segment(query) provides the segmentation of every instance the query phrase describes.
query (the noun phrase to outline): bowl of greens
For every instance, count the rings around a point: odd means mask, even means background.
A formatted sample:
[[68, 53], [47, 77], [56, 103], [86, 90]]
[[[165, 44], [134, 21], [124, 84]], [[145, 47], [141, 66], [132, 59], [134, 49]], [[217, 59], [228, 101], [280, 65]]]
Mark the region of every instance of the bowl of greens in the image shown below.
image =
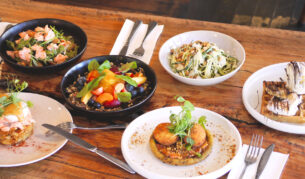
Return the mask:
[[116, 117], [129, 115], [135, 112], [151, 99], [156, 89], [156, 76], [151, 67], [139, 60], [131, 57], [115, 55], [108, 55], [106, 56], [99, 56], [91, 58], [78, 64], [73, 67], [65, 74], [61, 83], [61, 91], [67, 103], [76, 110], [88, 115], [92, 114], [101, 117]]
[[87, 44], [87, 37], [84, 31], [78, 26], [67, 21], [56, 19], [34, 19], [17, 24], [6, 31], [0, 38], [0, 55], [6, 63], [20, 70], [31, 72], [47, 72], [61, 69], [80, 59], [86, 48]]
[[164, 69], [174, 78], [184, 83], [192, 85], [203, 86], [218, 84], [232, 77], [241, 67], [245, 61], [245, 51], [242, 45], [235, 39], [225, 34], [217, 32], [201, 30], [199, 31], [192, 31], [179, 34], [167, 40], [162, 46], [159, 52], [159, 60]]

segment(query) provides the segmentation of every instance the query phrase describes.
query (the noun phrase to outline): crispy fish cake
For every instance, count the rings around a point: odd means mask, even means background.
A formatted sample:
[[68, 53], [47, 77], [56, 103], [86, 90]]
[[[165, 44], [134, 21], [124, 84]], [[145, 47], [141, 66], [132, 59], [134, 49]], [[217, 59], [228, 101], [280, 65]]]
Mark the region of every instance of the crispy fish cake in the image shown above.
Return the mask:
[[[203, 127], [199, 124], [193, 124], [195, 125], [191, 128], [190, 132], [190, 136], [194, 142], [193, 147], [200, 147], [206, 140], [206, 133]], [[187, 143], [186, 141], [187, 137], [184, 138], [185, 143]]]
[[165, 145], [169, 145], [173, 144], [178, 140], [178, 136], [170, 132], [168, 128], [171, 124], [169, 123], [160, 123], [155, 129], [153, 133], [155, 140], [161, 144]]

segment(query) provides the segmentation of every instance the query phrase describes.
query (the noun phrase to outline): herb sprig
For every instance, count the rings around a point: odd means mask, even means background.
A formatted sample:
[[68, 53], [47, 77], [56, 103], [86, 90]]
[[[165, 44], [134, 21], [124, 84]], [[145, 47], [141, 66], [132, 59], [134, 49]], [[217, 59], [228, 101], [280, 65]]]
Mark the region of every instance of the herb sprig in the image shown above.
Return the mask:
[[[9, 105], [11, 104], [15, 104], [21, 101], [21, 100], [22, 99], [18, 98], [18, 94], [22, 91], [28, 87], [28, 83], [24, 81], [21, 83], [22, 82], [18, 79], [14, 79], [14, 80], [8, 82], [8, 87], [7, 92], [10, 93], [6, 96], [2, 96], [0, 99], [0, 116], [2, 116], [4, 112], [4, 108]], [[27, 101], [27, 105], [30, 107], [34, 105], [29, 101]]]
[[[171, 125], [169, 127], [169, 131], [174, 134], [179, 136], [181, 140], [187, 137], [186, 140], [186, 144], [187, 142], [186, 148], [187, 150], [191, 150], [191, 148], [194, 143], [193, 138], [189, 137], [191, 128], [192, 128], [195, 123], [195, 121], [192, 116], [191, 112], [195, 110], [194, 105], [189, 101], [180, 96], [175, 96], [175, 99], [179, 102], [184, 104], [181, 106], [182, 110], [177, 114], [172, 113], [170, 116]], [[205, 129], [206, 117], [202, 116], [198, 119], [198, 123], [204, 127]]]

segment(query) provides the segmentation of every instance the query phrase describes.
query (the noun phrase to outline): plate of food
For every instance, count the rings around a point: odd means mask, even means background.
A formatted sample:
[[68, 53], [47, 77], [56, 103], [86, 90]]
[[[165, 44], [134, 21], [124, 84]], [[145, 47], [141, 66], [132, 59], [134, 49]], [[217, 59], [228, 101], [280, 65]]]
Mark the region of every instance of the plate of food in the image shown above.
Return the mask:
[[2, 34], [0, 38], [0, 56], [10, 65], [24, 71], [37, 72], [47, 72], [50, 70], [57, 70], [66, 67], [80, 58], [86, 49], [87, 39], [85, 32], [78, 26], [67, 21], [56, 19], [33, 19], [35, 20], [26, 21], [15, 25]]
[[247, 80], [244, 85], [242, 94], [243, 98], [243, 102], [248, 112], [257, 120], [263, 124], [271, 128], [285, 132], [299, 134], [305, 134], [305, 118], [304, 114], [305, 104], [304, 102], [305, 98], [304, 94], [305, 94], [305, 62], [294, 62], [281, 63], [268, 66], [261, 69], [251, 75]]
[[148, 65], [141, 61], [131, 57], [114, 55], [110, 55], [106, 56], [99, 56], [91, 58], [78, 64], [70, 69], [65, 75], [61, 83], [61, 87], [62, 93], [68, 104], [77, 110], [90, 115], [97, 115], [100, 117], [119, 117], [129, 115], [137, 110], [150, 100], [154, 93], [156, 88], [156, 77], [154, 71]]
[[56, 125], [63, 122], [72, 122], [72, 117], [67, 109], [61, 104], [55, 100], [45, 96], [37, 94], [20, 92], [19, 94], [15, 93], [2, 93], [0, 98], [1, 106], [0, 110], [1, 114], [0, 119], [0, 159], [0, 167], [12, 167], [30, 164], [41, 160], [50, 156], [56, 152], [66, 144], [67, 140], [57, 135], [46, 137], [44, 133], [48, 130], [40, 125], [46, 123]]
[[211, 178], [217, 178], [223, 175], [231, 169], [239, 156], [242, 143], [240, 134], [234, 125], [228, 120], [222, 116], [214, 112], [204, 109], [195, 107], [188, 101], [179, 96], [177, 100], [184, 104], [181, 106], [169, 107], [157, 109], [146, 113], [132, 121], [125, 130], [121, 142], [122, 152], [125, 159], [130, 166], [139, 174], [147, 178], [198, 178], [202, 177]]
[[201, 30], [202, 31], [191, 31], [176, 35], [165, 42], [162, 46], [159, 52], [159, 60], [164, 69], [174, 78], [186, 84], [202, 86], [213, 85], [224, 81], [233, 76], [242, 66], [245, 60], [245, 51], [242, 45], [235, 39], [225, 34], [217, 32]]

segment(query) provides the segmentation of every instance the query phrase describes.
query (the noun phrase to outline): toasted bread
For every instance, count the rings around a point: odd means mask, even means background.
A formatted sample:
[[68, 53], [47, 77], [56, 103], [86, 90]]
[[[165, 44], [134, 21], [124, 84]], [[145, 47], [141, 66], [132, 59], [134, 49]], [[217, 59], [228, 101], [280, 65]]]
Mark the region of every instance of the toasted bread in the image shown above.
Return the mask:
[[162, 162], [173, 165], [180, 165], [178, 166], [185, 165], [191, 165], [199, 162], [203, 160], [211, 153], [213, 142], [213, 138], [211, 134], [207, 129], [206, 132], [206, 144], [203, 144], [204, 149], [200, 155], [201, 156], [197, 156], [188, 158], [181, 158], [183, 159], [176, 158], [172, 158], [168, 157], [158, 150], [157, 143], [154, 138], [155, 137], [151, 136], [150, 141], [150, 147], [154, 155], [162, 161]]
[[268, 103], [272, 98], [274, 96], [267, 92], [267, 88], [278, 89], [284, 91], [286, 91], [286, 83], [281, 81], [280, 82], [268, 81], [264, 81], [263, 84], [262, 104], [261, 107], [261, 114], [265, 116], [270, 119], [282, 122], [295, 123], [305, 123], [305, 95], [302, 95], [302, 102], [299, 106], [299, 110], [297, 112], [294, 116], [288, 116], [276, 114], [271, 111], [270, 112], [267, 108]]

